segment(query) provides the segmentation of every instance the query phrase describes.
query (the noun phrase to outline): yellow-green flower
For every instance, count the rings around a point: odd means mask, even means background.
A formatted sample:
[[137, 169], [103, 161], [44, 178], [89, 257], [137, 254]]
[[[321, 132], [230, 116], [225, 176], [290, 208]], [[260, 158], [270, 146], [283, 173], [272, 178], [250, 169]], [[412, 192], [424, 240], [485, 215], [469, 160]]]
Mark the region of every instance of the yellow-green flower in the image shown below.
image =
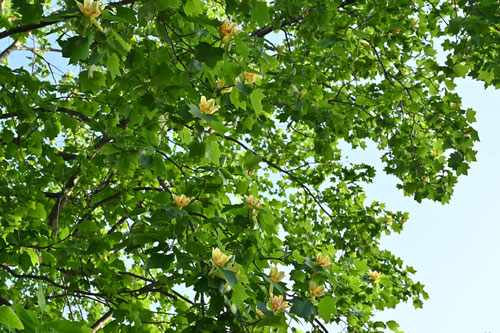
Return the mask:
[[233, 35], [233, 34], [237, 34], [241, 31], [237, 29], [236, 28], [237, 24], [235, 22], [231, 23], [230, 24], [228, 19], [225, 19], [224, 23], [221, 25], [220, 30], [223, 37], [223, 40], [226, 40], [234, 36]]
[[320, 253], [318, 253], [316, 261], [319, 264], [324, 268], [328, 268], [328, 267], [332, 266], [332, 263], [330, 261], [330, 260], [329, 256], [322, 257], [324, 256]]
[[275, 266], [271, 268], [269, 276], [273, 281], [278, 282], [283, 278], [285, 273], [281, 271], [278, 271], [278, 268]]
[[181, 209], [189, 204], [189, 203], [192, 199], [185, 196], [184, 194], [179, 196], [174, 194], [173, 195], [173, 200], [176, 205]]
[[217, 86], [222, 94], [226, 93], [230, 93], [232, 91], [232, 87], [230, 86], [226, 86], [223, 80], [219, 79], [217, 82]]
[[224, 266], [232, 256], [233, 255], [230, 255], [228, 256], [222, 253], [219, 248], [213, 248], [212, 251], [212, 260], [216, 265], [220, 266]]
[[310, 294], [316, 297], [320, 297], [321, 296], [325, 293], [325, 289], [323, 285], [317, 285], [315, 282], [311, 281], [309, 283], [309, 290]]
[[280, 310], [283, 310], [289, 307], [289, 302], [283, 300], [283, 296], [282, 295], [278, 296], [273, 296], [275, 295], [271, 294], [271, 305], [273, 309], [273, 313], [277, 314], [276, 313]]
[[205, 114], [212, 114], [216, 112], [220, 107], [215, 105], [215, 100], [213, 99], [207, 100], [205, 96], [202, 96], [200, 100], [199, 107], [200, 111]]
[[381, 273], [380, 273], [376, 271], [371, 271], [370, 269], [369, 273], [370, 279], [374, 281], [379, 279], [381, 277]]
[[245, 200], [247, 208], [254, 210], [260, 206], [261, 204], [260, 199], [253, 197], [253, 195], [252, 195], [245, 197]]
[[100, 6], [99, 0], [84, 0], [84, 1], [83, 5], [81, 2], [75, 0], [76, 3], [83, 15], [84, 15], [89, 18], [90, 21], [101, 31], [103, 31], [103, 29], [97, 21], [96, 18], [100, 16], [102, 8], [103, 10], [105, 6], [105, 5]]
[[246, 72], [246, 70], [243, 74], [243, 82], [246, 83], [254, 83], [257, 81], [263, 80], [262, 79], [262, 75], [256, 74], [257, 73]]
[[259, 213], [258, 208], [261, 204], [260, 200], [250, 195], [245, 198], [245, 204], [249, 211], [249, 217], [252, 222], [252, 226], [255, 226], [255, 222], [254, 217], [257, 217], [258, 213]]

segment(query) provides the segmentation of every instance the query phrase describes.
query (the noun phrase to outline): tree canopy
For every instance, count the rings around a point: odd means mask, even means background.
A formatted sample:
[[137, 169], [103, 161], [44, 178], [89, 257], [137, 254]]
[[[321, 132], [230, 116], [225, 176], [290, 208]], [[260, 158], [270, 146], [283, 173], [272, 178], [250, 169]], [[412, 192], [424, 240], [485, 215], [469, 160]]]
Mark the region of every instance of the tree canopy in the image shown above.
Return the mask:
[[[402, 195], [448, 203], [459, 175], [464, 175], [475, 158], [474, 143], [480, 139], [472, 126], [476, 112], [461, 107], [461, 98], [454, 91], [456, 79], [468, 76], [499, 88], [499, 8], [496, 0], [409, 1], [317, 0], [125, 0], [103, 4], [98, 1], [0, 0], [0, 41], [9, 41], [0, 59], [0, 331], [41, 332], [282, 332], [309, 329], [316, 332], [383, 332], [386, 328], [398, 333], [398, 323], [375, 321], [374, 314], [408, 300], [420, 308], [427, 296], [422, 284], [412, 280], [413, 268], [379, 245], [380, 235], [401, 232], [409, 214], [387, 209], [383, 203], [367, 201], [362, 187], [376, 176], [373, 165], [350, 163], [342, 147], [363, 147], [373, 141], [382, 153], [386, 173], [398, 177]], [[22, 50], [31, 54], [24, 67], [8, 65]], [[47, 60], [51, 53], [63, 57], [57, 64]]]

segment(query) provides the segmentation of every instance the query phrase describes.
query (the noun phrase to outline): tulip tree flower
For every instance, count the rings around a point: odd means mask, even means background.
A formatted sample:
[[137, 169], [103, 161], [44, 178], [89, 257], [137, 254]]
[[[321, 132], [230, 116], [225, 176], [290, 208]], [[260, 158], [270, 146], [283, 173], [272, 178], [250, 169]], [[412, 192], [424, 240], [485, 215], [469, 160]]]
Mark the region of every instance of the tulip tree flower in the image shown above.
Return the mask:
[[322, 257], [324, 256], [320, 253], [318, 253], [316, 261], [319, 264], [324, 268], [328, 268], [328, 267], [332, 266], [332, 263], [330, 261], [330, 260], [329, 256]]
[[285, 53], [286, 49], [285, 50], [285, 46], [281, 45], [278, 45], [276, 49], [277, 49], [278, 54], [280, 54]]
[[246, 207], [252, 210], [256, 210], [254, 209], [257, 208], [261, 205], [260, 199], [253, 197], [253, 195], [252, 195], [245, 197]]
[[257, 216], [259, 212], [257, 209], [261, 204], [261, 201], [252, 195], [245, 197], [245, 204], [246, 206], [249, 210], [249, 219], [252, 220], [253, 225], [251, 226], [255, 226], [253, 218]]
[[222, 253], [219, 248], [213, 248], [212, 251], [212, 262], [219, 266], [224, 266], [232, 256], [233, 255], [230, 255], [228, 256]]
[[221, 33], [223, 37], [223, 40], [226, 41], [230, 38], [233, 37], [233, 34], [237, 34], [241, 31], [237, 29], [236, 28], [237, 24], [235, 22], [231, 23], [230, 24], [228, 19], [225, 19], [224, 23], [221, 25], [220, 30]]
[[380, 273], [376, 271], [371, 271], [370, 269], [369, 274], [369, 276], [371, 280], [375, 281], [379, 279], [381, 277], [381, 273]]
[[216, 112], [220, 107], [215, 105], [215, 100], [213, 99], [207, 100], [205, 96], [202, 96], [200, 100], [199, 107], [200, 111], [205, 114], [212, 114]]
[[177, 205], [179, 209], [181, 209], [189, 204], [189, 203], [192, 199], [185, 196], [184, 194], [179, 196], [174, 194], [173, 195], [173, 200], [176, 205]]
[[283, 278], [285, 273], [281, 271], [278, 271], [278, 269], [276, 266], [272, 267], [269, 276], [273, 281], [278, 282]]
[[[75, 0], [76, 3], [83, 15], [84, 15], [101, 31], [103, 31], [103, 29], [97, 21], [96, 18], [100, 16], [102, 8], [103, 10], [105, 6], [105, 5], [100, 6], [99, 0], [84, 0], [83, 4]], [[85, 33], [88, 27], [88, 22], [84, 29]]]
[[230, 86], [226, 86], [223, 80], [219, 79], [217, 82], [217, 86], [222, 94], [229, 93], [232, 91], [232, 87]]
[[282, 295], [278, 296], [273, 296], [275, 295], [271, 294], [271, 305], [273, 309], [273, 313], [276, 314], [279, 310], [283, 310], [289, 307], [289, 302], [283, 300], [283, 296]]
[[325, 291], [325, 289], [323, 285], [317, 285], [315, 282], [311, 281], [309, 283], [309, 292], [312, 296], [317, 297], [324, 295]]
[[243, 82], [246, 83], [254, 83], [258, 81], [262, 80], [262, 75], [256, 74], [257, 73], [246, 72], [246, 70], [243, 74]]

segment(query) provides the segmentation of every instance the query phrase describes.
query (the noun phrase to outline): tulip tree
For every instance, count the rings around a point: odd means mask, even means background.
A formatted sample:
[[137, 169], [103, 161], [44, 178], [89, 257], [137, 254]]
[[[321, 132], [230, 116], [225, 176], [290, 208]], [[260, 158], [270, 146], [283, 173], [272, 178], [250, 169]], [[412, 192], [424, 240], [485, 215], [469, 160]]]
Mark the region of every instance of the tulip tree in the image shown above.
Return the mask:
[[[380, 332], [389, 329], [398, 333], [398, 323], [374, 320], [375, 313], [407, 301], [420, 308], [427, 297], [422, 285], [412, 279], [413, 269], [379, 245], [380, 235], [401, 232], [408, 213], [388, 211], [382, 203], [365, 201], [363, 186], [375, 177], [373, 165], [350, 163], [341, 147], [363, 147], [373, 141], [381, 152], [386, 173], [397, 177], [402, 195], [448, 203], [457, 180], [475, 159], [474, 142], [478, 141], [473, 109], [462, 109], [460, 97], [454, 92], [456, 78], [469, 77], [500, 87], [498, 7], [496, 1], [435, 0], [395, 1], [335, 0], [122, 0], [103, 4], [96, 1], [2, 0], [0, 20], [0, 39], [7, 46], [0, 55], [0, 329], [6, 332], [281, 332], [309, 329], [316, 332]], [[31, 55], [23, 68], [12, 64], [27, 51]], [[438, 50], [442, 47], [445, 60], [438, 61]]]

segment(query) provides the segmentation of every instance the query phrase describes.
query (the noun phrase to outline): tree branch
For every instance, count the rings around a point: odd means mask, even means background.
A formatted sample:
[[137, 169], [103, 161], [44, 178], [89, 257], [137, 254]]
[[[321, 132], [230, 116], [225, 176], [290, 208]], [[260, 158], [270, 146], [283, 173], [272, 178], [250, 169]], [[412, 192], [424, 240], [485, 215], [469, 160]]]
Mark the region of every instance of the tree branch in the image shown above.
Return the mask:
[[108, 321], [112, 319], [112, 316], [114, 312], [114, 309], [111, 309], [107, 312], [98, 320], [91, 326], [92, 332], [94, 333], [105, 325]]
[[[295, 18], [291, 18], [283, 20], [280, 26], [271, 26], [259, 29], [255, 31], [250, 35], [258, 37], [263, 37], [275, 30], [284, 28], [284, 27], [298, 23], [304, 19], [304, 15], [300, 15], [300, 16]], [[339, 6], [339, 8], [341, 8], [354, 3], [358, 0], [344, 0]]]
[[[2, 264], [0, 267], [9, 273], [12, 277], [26, 279], [32, 279], [45, 281], [52, 285], [53, 286], [64, 290], [68, 290], [71, 288], [66, 286], [59, 284], [45, 276], [40, 276], [32, 274], [19, 274], [15, 273], [12, 269]], [[89, 292], [80, 290], [73, 290], [73, 292], [80, 294], [95, 296], [102, 296], [102, 294]]]
[[[57, 107], [56, 111], [68, 114], [69, 115], [77, 118], [82, 121], [86, 122], [90, 122], [91, 118], [88, 117], [81, 113], [81, 112], [62, 107]], [[19, 116], [18, 115], [18, 114], [14, 112], [9, 112], [4, 114], [0, 114], [0, 119], [5, 119], [15, 117]], [[35, 108], [34, 111], [49, 112], [54, 112], [43, 108]]]
[[35, 52], [43, 51], [58, 52], [62, 52], [62, 50], [48, 47], [50, 48], [29, 47], [23, 46], [19, 46], [15, 49], [17, 50], [21, 50]]
[[10, 45], [3, 51], [0, 54], [0, 62], [6, 59], [13, 51], [17, 49], [20, 44], [21, 43], [17, 40], [13, 40], [15, 41]]
[[250, 35], [258, 37], [263, 37], [275, 30], [277, 29], [281, 29], [285, 27], [293, 24], [302, 21], [303, 17], [304, 16], [299, 16], [299, 17], [287, 19], [283, 21], [279, 27], [273, 26], [266, 27], [255, 31]]
[[[54, 231], [58, 231], [58, 226], [59, 216], [60, 212], [64, 206], [71, 195], [76, 185], [81, 177], [81, 174], [71, 177], [67, 182], [64, 187], [63, 192], [59, 198], [54, 205], [49, 215], [48, 220], [48, 224]], [[94, 145], [94, 150], [93, 154], [89, 158], [89, 160], [93, 160], [97, 154], [107, 142], [111, 141], [111, 138], [104, 136]], [[130, 119], [123, 119], [117, 127], [122, 129], [126, 128], [127, 124], [129, 123]]]
[[[109, 201], [120, 198], [122, 194], [121, 192], [118, 192], [101, 200], [92, 206], [86, 214], [78, 221], [76, 225], [78, 225], [88, 219], [95, 210], [96, 209], [104, 204]], [[73, 235], [74, 235], [78, 233], [78, 229], [77, 227], [73, 233]]]
[[6, 31], [0, 32], [0, 39], [19, 33], [28, 32], [50, 25], [55, 24], [61, 22], [60, 20], [56, 21], [48, 21], [42, 22], [35, 24], [31, 24], [20, 26], [15, 27], [10, 29]]

